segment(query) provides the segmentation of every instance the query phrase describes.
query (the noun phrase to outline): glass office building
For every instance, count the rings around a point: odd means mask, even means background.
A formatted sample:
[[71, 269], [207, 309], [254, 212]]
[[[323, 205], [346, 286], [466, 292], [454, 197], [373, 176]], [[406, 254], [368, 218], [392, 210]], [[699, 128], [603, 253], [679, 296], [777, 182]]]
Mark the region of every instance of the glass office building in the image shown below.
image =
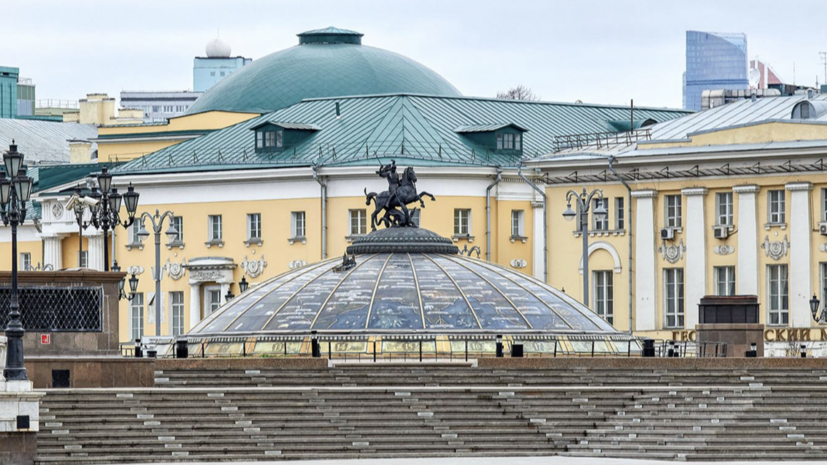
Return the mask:
[[701, 110], [701, 95], [704, 90], [719, 90], [724, 89], [739, 90], [748, 88], [747, 49], [747, 39], [744, 33], [718, 33], [695, 31], [686, 31], [686, 69], [683, 80], [683, 99], [684, 109]]

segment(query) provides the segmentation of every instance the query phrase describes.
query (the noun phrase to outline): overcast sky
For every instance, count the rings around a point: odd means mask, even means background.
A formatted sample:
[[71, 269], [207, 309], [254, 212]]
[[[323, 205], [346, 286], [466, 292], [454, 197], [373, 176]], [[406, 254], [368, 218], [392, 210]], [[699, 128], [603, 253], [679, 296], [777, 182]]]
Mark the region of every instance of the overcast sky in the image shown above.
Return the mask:
[[16, 66], [37, 84], [37, 98], [77, 99], [90, 92], [106, 92], [115, 97], [122, 90], [164, 90], [192, 88], [192, 57], [204, 55], [204, 45], [218, 33], [231, 44], [233, 54], [256, 58], [297, 44], [296, 33], [332, 25], [365, 33], [363, 44], [391, 50], [414, 59], [437, 71], [467, 96], [489, 96], [520, 83], [532, 88], [544, 100], [623, 104], [634, 98], [636, 105], [680, 107], [681, 103], [681, 76], [685, 62], [685, 30], [747, 33], [750, 58], [757, 56], [770, 64], [785, 81], [799, 83], [824, 82], [824, 69], [817, 52], [827, 50], [827, 38], [820, 19], [824, 1], [620, 1], [568, 0], [564, 1], [340, 0], [317, 1], [209, 0], [73, 1], [2, 0], [3, 22], [0, 43], [0, 66]]

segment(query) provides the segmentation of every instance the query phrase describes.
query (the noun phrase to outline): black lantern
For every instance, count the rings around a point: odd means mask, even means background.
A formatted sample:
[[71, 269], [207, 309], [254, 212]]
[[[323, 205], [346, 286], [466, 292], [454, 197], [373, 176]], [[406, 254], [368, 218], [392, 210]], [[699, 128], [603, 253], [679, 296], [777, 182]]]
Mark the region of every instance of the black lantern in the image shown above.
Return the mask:
[[815, 293], [813, 296], [809, 301], [809, 303], [813, 319], [817, 321], [819, 320], [818, 315], [818, 309], [820, 302]]
[[137, 290], [138, 282], [139, 281], [134, 272], [132, 274], [129, 280], [130, 291], [133, 295], [135, 294]]
[[0, 172], [0, 205], [4, 206], [9, 203], [10, 196], [11, 192], [11, 181], [6, 176], [5, 172]]
[[241, 281], [238, 284], [240, 292], [241, 293], [245, 293], [249, 286], [249, 283], [247, 282], [245, 277], [243, 276]]
[[136, 214], [139, 197], [139, 193], [136, 193], [131, 183], [128, 187], [127, 193], [123, 194], [123, 200], [125, 204], [129, 218], [134, 218], [135, 214]]
[[111, 186], [112, 180], [112, 175], [108, 173], [107, 167], [103, 167], [100, 174], [97, 176], [98, 184], [100, 188], [102, 194], [109, 194]]
[[112, 191], [109, 197], [110, 209], [114, 212], [119, 212], [121, 207], [122, 196], [117, 192], [117, 188], [112, 188]]
[[10, 147], [8, 152], [4, 154], [3, 158], [6, 172], [9, 177], [14, 178], [18, 173], [22, 166], [23, 162], [23, 154], [18, 152], [16, 144], [12, 143]]
[[228, 289], [228, 290], [224, 297], [225, 297], [225, 302], [229, 302], [234, 298], [234, 294], [231, 293], [231, 290]]

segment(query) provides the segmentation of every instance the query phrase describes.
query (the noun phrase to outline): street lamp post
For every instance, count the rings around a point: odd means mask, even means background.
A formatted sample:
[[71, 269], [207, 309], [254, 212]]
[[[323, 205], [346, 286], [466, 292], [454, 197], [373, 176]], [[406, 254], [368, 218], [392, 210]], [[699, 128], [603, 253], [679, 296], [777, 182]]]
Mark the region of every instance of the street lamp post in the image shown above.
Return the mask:
[[21, 321], [21, 315], [19, 307], [18, 278], [17, 226], [24, 223], [26, 215], [26, 205], [30, 198], [33, 178], [26, 176], [26, 170], [23, 166], [24, 154], [17, 152], [17, 146], [13, 141], [8, 150], [3, 156], [5, 172], [0, 173], [0, 215], [5, 226], [11, 225], [11, 241], [12, 245], [11, 268], [11, 291], [9, 309], [9, 320], [5, 332], [7, 339], [6, 365], [3, 371], [4, 379], [11, 381], [27, 381], [27, 374], [24, 362], [23, 336], [25, 331]]
[[[108, 173], [107, 167], [103, 167], [101, 173], [97, 175], [98, 187], [91, 190], [90, 197], [97, 202], [95, 206], [91, 208], [92, 215], [91, 222], [95, 227], [102, 230], [104, 238], [104, 271], [109, 271], [108, 231], [113, 230], [119, 225], [126, 228], [134, 224], [139, 196], [130, 183], [127, 193], [119, 194], [116, 188], [112, 188], [112, 175]], [[119, 214], [121, 202], [125, 203], [129, 219], [125, 221], [120, 220]]]
[[143, 223], [145, 219], [149, 219], [152, 225], [155, 236], [155, 267], [154, 271], [155, 287], [155, 335], [160, 337], [161, 313], [161, 276], [160, 263], [161, 233], [164, 220], [168, 218], [169, 227], [165, 233], [171, 241], [179, 233], [172, 224], [173, 212], [167, 211], [161, 215], [157, 209], [154, 215], [144, 212], [140, 218], [142, 224], [140, 229], [137, 234], [140, 238], [145, 238], [150, 235]]
[[588, 257], [588, 214], [591, 202], [595, 197], [601, 201], [595, 208], [594, 213], [597, 220], [602, 220], [606, 217], [607, 213], [602, 201], [603, 197], [602, 190], [596, 189], [588, 193], [584, 186], [581, 193], [571, 190], [566, 194], [567, 204], [567, 208], [563, 213], [563, 217], [568, 221], [573, 220], [577, 214], [572, 208], [572, 201], [575, 200], [579, 214], [579, 227], [582, 237], [583, 280], [583, 304], [589, 307], [589, 280]]

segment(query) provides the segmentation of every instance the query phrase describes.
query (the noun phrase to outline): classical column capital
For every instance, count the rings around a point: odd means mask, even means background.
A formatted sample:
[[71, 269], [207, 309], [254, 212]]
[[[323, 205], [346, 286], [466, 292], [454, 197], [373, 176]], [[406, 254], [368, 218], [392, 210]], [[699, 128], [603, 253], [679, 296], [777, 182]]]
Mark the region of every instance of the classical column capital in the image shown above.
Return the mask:
[[752, 184], [744, 185], [734, 186], [733, 189], [734, 192], [740, 194], [748, 194], [752, 193], [753, 194], [757, 193], [761, 190], [760, 186]]
[[704, 196], [708, 194], [708, 189], [704, 187], [695, 187], [693, 188], [686, 188], [681, 190], [681, 193], [685, 196]]
[[809, 182], [797, 182], [795, 183], [789, 183], [785, 185], [786, 190], [791, 191], [811, 191], [813, 188], [813, 184]]
[[658, 194], [657, 190], [651, 189], [646, 189], [644, 190], [640, 190], [632, 191], [631, 194], [633, 198], [656, 198]]

